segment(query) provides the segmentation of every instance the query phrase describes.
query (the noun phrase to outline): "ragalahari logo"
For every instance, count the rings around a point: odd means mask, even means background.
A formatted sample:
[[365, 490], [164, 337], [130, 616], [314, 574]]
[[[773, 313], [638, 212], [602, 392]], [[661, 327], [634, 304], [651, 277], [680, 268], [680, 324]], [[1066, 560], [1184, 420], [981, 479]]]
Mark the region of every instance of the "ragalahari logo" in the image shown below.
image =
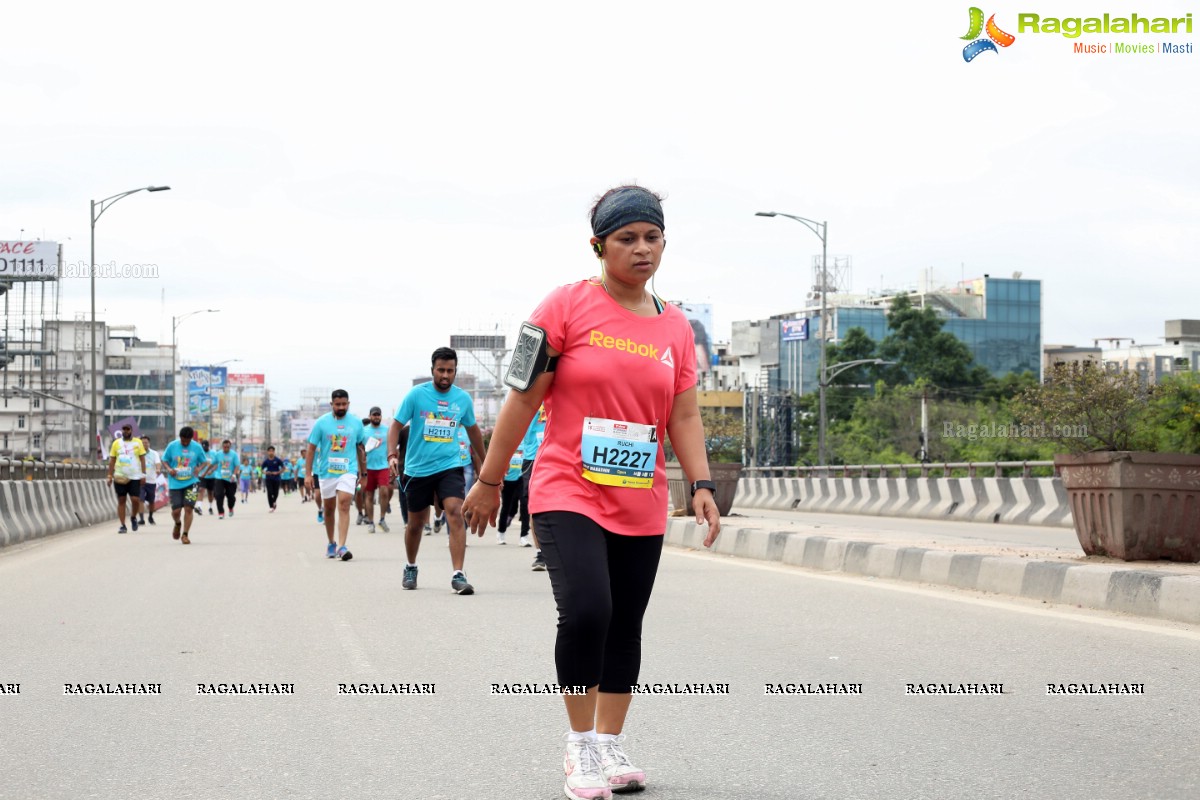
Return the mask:
[[[981, 9], [976, 7], [969, 8], [970, 26], [966, 35], [960, 38], [967, 40], [973, 40], [963, 48], [963, 57], [966, 62], [970, 62], [977, 56], [986, 51], [997, 52], [997, 44], [1001, 47], [1009, 47], [1015, 40], [1014, 36], [1001, 30], [996, 24], [994, 13], [984, 25], [984, 15]], [[986, 32], [988, 38], [980, 38], [981, 33]]]

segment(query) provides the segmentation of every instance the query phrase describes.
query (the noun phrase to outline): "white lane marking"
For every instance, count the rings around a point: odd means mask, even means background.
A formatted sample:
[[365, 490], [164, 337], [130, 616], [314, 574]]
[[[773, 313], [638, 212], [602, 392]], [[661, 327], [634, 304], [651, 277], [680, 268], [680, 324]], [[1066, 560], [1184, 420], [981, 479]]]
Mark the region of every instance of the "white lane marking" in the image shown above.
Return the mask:
[[934, 595], [947, 600], [1059, 619], [1176, 637], [1200, 642], [1200, 626], [1167, 620], [1147, 619], [1140, 621], [1119, 617], [1116, 612], [1072, 607], [1061, 604], [1052, 604], [1042, 607], [1042, 601], [1013, 596], [1002, 599], [992, 599], [979, 592], [934, 584], [920, 584], [915, 586], [900, 582], [868, 576], [823, 573], [796, 566], [761, 562], [721, 554], [681, 550], [674, 546], [664, 547], [664, 554], [706, 561], [716, 561], [748, 568], [781, 573], [804, 578], [850, 584], [882, 590], [926, 596]]

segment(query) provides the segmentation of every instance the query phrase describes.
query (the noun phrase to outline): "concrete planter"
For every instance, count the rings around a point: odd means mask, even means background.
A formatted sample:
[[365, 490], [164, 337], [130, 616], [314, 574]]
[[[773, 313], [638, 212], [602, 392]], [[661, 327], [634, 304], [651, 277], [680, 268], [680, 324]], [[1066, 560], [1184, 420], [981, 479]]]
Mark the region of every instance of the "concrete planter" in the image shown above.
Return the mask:
[[1200, 455], [1141, 452], [1099, 452], [1079, 455], [1061, 455], [1054, 458], [1070, 502], [1076, 534], [1085, 554], [1107, 556], [1128, 561], [1166, 559], [1183, 562], [1200, 562]]
[[[710, 463], [709, 467], [712, 478], [717, 487], [714, 498], [721, 516], [727, 516], [730, 512], [735, 499], [739, 479], [743, 468], [743, 464]], [[667, 462], [666, 469], [672, 509], [687, 514], [692, 513], [690, 484], [687, 480], [681, 465], [677, 462]]]

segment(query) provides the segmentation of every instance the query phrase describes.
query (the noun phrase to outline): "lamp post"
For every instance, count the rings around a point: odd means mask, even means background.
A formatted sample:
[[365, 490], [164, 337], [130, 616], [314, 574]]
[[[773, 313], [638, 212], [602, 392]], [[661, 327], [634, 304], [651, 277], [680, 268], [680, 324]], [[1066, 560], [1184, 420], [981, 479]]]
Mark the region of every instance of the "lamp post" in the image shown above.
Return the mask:
[[172, 317], [172, 425], [171, 430], [177, 432], [178, 398], [178, 366], [176, 332], [180, 324], [188, 318], [195, 315], [205, 313], [219, 313], [220, 309], [204, 309], [190, 312], [179, 317]]
[[[798, 216], [779, 212], [756, 212], [756, 216], [771, 217], [781, 216], [797, 221], [804, 225], [820, 239], [822, 244], [822, 259], [820, 289], [821, 298], [819, 340], [819, 378], [823, 378], [826, 368], [826, 299], [827, 277], [827, 222], [819, 222]], [[826, 413], [826, 402], [825, 383], [823, 379], [818, 381], [819, 397], [818, 462], [819, 467], [825, 467]]]
[[96, 270], [95, 247], [95, 226], [101, 215], [113, 204], [131, 194], [143, 191], [155, 192], [169, 190], [170, 186], [148, 186], [130, 190], [96, 201], [90, 201], [90, 225], [91, 229], [90, 266], [90, 314], [91, 336], [91, 399], [89, 445], [89, 462], [96, 454], [94, 438], [97, 434], [97, 374], [96, 311], [96, 295], [95, 274]]

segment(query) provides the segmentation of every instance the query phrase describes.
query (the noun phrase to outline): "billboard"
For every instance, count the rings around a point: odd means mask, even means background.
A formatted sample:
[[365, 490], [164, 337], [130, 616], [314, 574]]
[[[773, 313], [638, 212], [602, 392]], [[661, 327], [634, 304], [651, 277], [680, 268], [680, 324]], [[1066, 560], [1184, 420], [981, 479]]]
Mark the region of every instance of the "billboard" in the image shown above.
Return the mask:
[[59, 246], [57, 242], [41, 241], [28, 242], [20, 241], [0, 241], [0, 279], [15, 280], [56, 280], [59, 274]]
[[187, 415], [192, 418], [205, 417], [220, 411], [221, 394], [227, 385], [227, 367], [185, 366], [187, 390]]
[[290, 422], [290, 439], [293, 440], [307, 441], [316, 420], [311, 418], [293, 417]]
[[715, 361], [716, 350], [714, 344], [712, 315], [713, 316], [712, 304], [699, 304], [683, 302], [677, 304], [691, 324], [695, 340], [696, 366], [698, 375], [710, 372]]
[[237, 373], [228, 373], [227, 378], [227, 385], [230, 387], [260, 387], [265, 385], [265, 374]]
[[784, 320], [780, 320], [780, 337], [782, 342], [803, 341], [809, 339], [808, 329], [809, 321], [806, 317], [802, 319]]
[[227, 367], [197, 366], [184, 366], [184, 370], [186, 374], [188, 394], [215, 394], [224, 390], [227, 385]]

